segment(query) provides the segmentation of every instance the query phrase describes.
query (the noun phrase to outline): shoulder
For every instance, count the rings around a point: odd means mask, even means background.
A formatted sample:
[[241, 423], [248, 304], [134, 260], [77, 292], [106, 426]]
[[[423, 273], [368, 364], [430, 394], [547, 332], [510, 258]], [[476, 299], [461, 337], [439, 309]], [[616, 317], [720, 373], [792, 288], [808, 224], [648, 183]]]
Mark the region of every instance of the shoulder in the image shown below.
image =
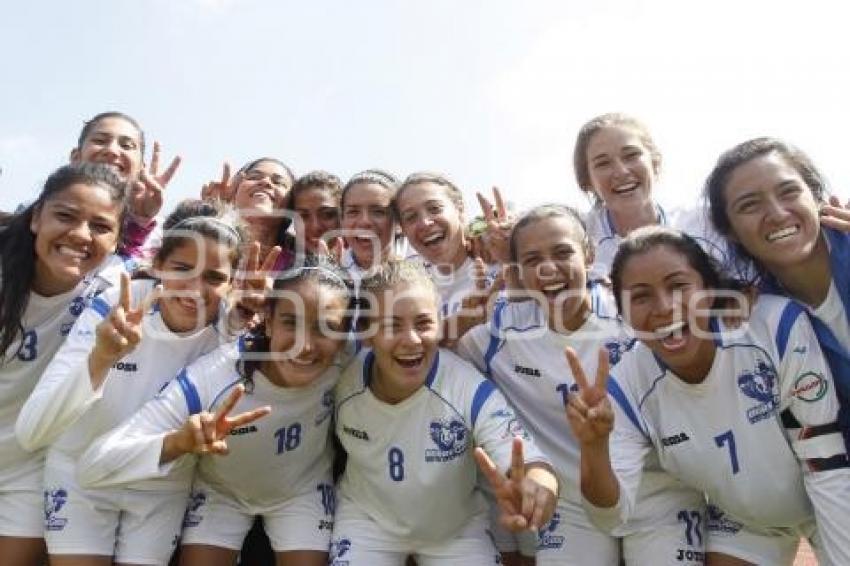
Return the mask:
[[339, 380], [335, 388], [335, 399], [338, 407], [352, 396], [365, 390], [373, 358], [372, 352], [370, 348], [363, 348], [357, 355], [353, 356], [348, 363], [343, 369]]

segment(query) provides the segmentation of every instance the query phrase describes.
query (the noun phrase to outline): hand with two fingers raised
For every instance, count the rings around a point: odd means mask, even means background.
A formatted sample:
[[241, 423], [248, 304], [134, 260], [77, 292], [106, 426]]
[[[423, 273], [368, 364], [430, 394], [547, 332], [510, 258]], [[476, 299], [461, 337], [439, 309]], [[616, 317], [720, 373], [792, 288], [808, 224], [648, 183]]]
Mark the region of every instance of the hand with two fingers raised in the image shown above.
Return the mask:
[[512, 532], [527, 530], [537, 531], [550, 520], [556, 508], [558, 485], [557, 479], [548, 466], [542, 463], [525, 464], [523, 454], [523, 440], [515, 436], [512, 446], [511, 466], [507, 475], [502, 474], [484, 450], [479, 447], [475, 449], [474, 456], [478, 465], [490, 484], [500, 510], [499, 523]]
[[499, 189], [494, 186], [493, 191], [494, 204], [481, 193], [477, 193], [477, 197], [487, 224], [487, 229], [481, 237], [482, 243], [487, 250], [492, 261], [504, 264], [510, 263], [510, 235], [516, 220], [509, 212]]
[[226, 455], [230, 452], [226, 440], [233, 429], [253, 422], [269, 414], [272, 409], [268, 406], [260, 407], [231, 416], [230, 415], [245, 391], [244, 385], [238, 383], [219, 408], [213, 413], [205, 411], [190, 416], [181, 428], [168, 434], [164, 438], [159, 463], [164, 464], [174, 460], [185, 454], [207, 454]]
[[281, 246], [274, 246], [260, 264], [261, 246], [259, 242], [251, 242], [243, 266], [236, 278], [232, 294], [234, 301], [228, 319], [232, 331], [254, 326], [262, 316], [266, 300], [273, 287], [273, 269], [282, 251]]
[[109, 368], [132, 351], [142, 339], [142, 324], [144, 316], [154, 302], [158, 299], [161, 292], [161, 286], [156, 286], [135, 308], [131, 304], [130, 276], [122, 272], [120, 282], [120, 290], [119, 301], [111, 310], [101, 323], [97, 325], [95, 333], [95, 345], [88, 357], [89, 371], [93, 389], [98, 389], [107, 375]]
[[141, 225], [147, 225], [158, 214], [162, 207], [164, 190], [173, 177], [181, 162], [181, 156], [175, 157], [165, 171], [159, 174], [159, 165], [161, 149], [159, 143], [154, 142], [151, 161], [147, 170], [142, 169], [138, 179], [132, 186], [128, 200], [128, 209]]
[[572, 348], [566, 347], [565, 352], [566, 357], [579, 391], [570, 395], [566, 411], [567, 417], [573, 432], [580, 445], [594, 445], [603, 443], [607, 446], [609, 436], [613, 429], [614, 421], [614, 414], [607, 393], [607, 383], [609, 371], [608, 353], [604, 347], [600, 348], [595, 382], [590, 386], [577, 354]]
[[596, 377], [594, 384], [590, 385], [577, 354], [572, 348], [568, 347], [564, 351], [579, 391], [570, 394], [566, 412], [568, 421], [581, 449], [580, 462], [580, 485], [583, 496], [594, 505], [608, 508], [616, 505], [620, 496], [620, 484], [611, 464], [609, 449], [609, 438], [614, 426], [614, 413], [607, 394], [607, 384], [609, 376], [609, 365], [607, 349], [603, 346], [599, 350]]

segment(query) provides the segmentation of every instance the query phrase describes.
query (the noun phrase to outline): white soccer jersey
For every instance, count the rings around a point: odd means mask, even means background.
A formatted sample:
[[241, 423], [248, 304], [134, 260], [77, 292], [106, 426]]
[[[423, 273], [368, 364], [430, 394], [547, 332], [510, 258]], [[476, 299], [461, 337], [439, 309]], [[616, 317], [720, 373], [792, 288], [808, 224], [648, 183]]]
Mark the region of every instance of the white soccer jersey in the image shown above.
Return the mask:
[[839, 343], [850, 347], [850, 327], [844, 305], [834, 280], [831, 284], [826, 298], [818, 307], [809, 309], [812, 313], [825, 323], [834, 334]]
[[[581, 496], [578, 483], [580, 450], [567, 421], [565, 410], [568, 394], [578, 389], [566, 360], [564, 350], [567, 345], [575, 350], [589, 379], [593, 379], [597, 368], [599, 348], [604, 345], [608, 351], [610, 363], [613, 367], [636, 342], [617, 320], [601, 318], [592, 313], [580, 329], [566, 336], [549, 329], [544, 313], [535, 301], [499, 303], [490, 324], [477, 326], [464, 336], [460, 344], [459, 353], [471, 361], [491, 378], [514, 407], [544, 453], [552, 459], [559, 476], [562, 500], [580, 504]], [[636, 512], [627, 526], [617, 529], [616, 534], [621, 536], [656, 525], [661, 517], [675, 516], [680, 509], [700, 508], [702, 496], [666, 473], [647, 472], [641, 487]]]
[[[475, 271], [473, 258], [467, 258], [461, 266], [448, 274], [441, 273], [436, 267], [429, 264], [425, 264], [438, 290], [441, 300], [441, 317], [446, 317], [456, 314], [462, 307], [462, 302], [465, 297], [474, 291], [476, 287], [474, 275]], [[487, 266], [485, 277], [488, 285], [494, 280], [497, 274], [498, 266]]]
[[302, 493], [315, 493], [318, 485], [330, 485], [333, 452], [329, 437], [333, 406], [333, 389], [339, 378], [344, 360], [342, 356], [310, 385], [299, 388], [287, 388], [274, 385], [258, 370], [247, 380], [243, 379], [236, 367], [237, 350], [232, 344], [218, 348], [190, 365], [154, 399], [146, 403], [131, 419], [96, 441], [80, 460], [78, 471], [82, 484], [103, 486], [136, 481], [147, 478], [167, 476], [171, 471], [171, 465], [160, 466], [159, 461], [165, 433], [181, 428], [190, 415], [203, 411], [214, 412], [239, 383], [246, 383], [246, 392], [230, 413], [234, 415], [264, 406], [272, 406], [270, 414], [231, 432], [227, 442], [230, 452], [227, 456], [205, 455], [198, 459], [197, 476], [218, 492], [249, 508], [273, 507]]
[[[659, 225], [679, 229], [695, 238], [706, 252], [717, 260], [724, 269], [734, 275], [739, 273], [730, 264], [728, 249], [725, 240], [714, 231], [706, 212], [703, 208], [687, 209], [677, 209], [668, 214], [660, 205], [656, 205]], [[592, 280], [608, 278], [619, 245], [623, 238], [616, 233], [609, 211], [603, 206], [594, 206], [586, 216], [587, 231], [595, 249], [595, 259], [589, 276]]]
[[602, 521], [615, 522], [628, 516], [634, 504], [636, 483], [640, 478], [645, 461], [655, 458], [666, 471], [707, 494], [708, 500], [726, 513], [724, 528], [747, 526], [765, 532], [782, 527], [796, 529], [813, 519], [813, 502], [825, 551], [837, 565], [850, 563], [850, 475], [844, 443], [835, 423], [838, 407], [831, 376], [809, 323], [799, 306], [774, 296], [761, 295], [747, 325], [739, 331], [722, 330], [716, 336], [717, 348], [712, 368], [702, 384], [687, 384], [662, 365], [647, 347], [638, 344], [612, 371], [611, 393], [616, 408], [615, 431], [611, 438], [612, 463], [621, 483], [621, 498], [614, 509], [590, 509]]
[[[143, 319], [143, 338], [136, 348], [112, 367], [102, 385], [96, 390], [92, 389], [87, 359], [96, 341], [96, 327], [117, 303], [120, 290], [116, 287], [95, 298], [80, 316], [63, 345], [45, 371], [32, 394], [20, 412], [15, 428], [18, 439], [26, 449], [33, 450], [49, 445], [46, 465], [72, 470], [77, 460], [95, 438], [111, 429], [130, 416], [146, 401], [152, 398], [187, 364], [219, 345], [221, 336], [216, 328], [210, 325], [190, 335], [177, 335], [167, 328], [157, 308], [151, 309]], [[152, 289], [154, 281], [140, 280], [131, 283], [131, 304], [139, 304]], [[150, 486], [156, 490], [162, 486]]]
[[34, 490], [41, 491], [41, 475], [44, 458], [44, 451], [28, 452], [23, 450], [15, 437], [15, 422], [25, 402], [30, 395], [47, 365], [65, 340], [74, 322], [96, 295], [105, 289], [117, 284], [124, 267], [118, 256], [110, 256], [100, 268], [85, 277], [72, 291], [47, 298], [30, 291], [29, 302], [21, 322], [23, 333], [20, 340], [12, 344], [4, 355], [5, 362], [0, 366], [0, 491]]
[[486, 504], [476, 486], [477, 467], [472, 455], [474, 447], [481, 446], [503, 473], [510, 467], [512, 438], [517, 435], [525, 438], [525, 462], [549, 462], [535, 446], [500, 393], [472, 366], [447, 350], [440, 350], [423, 386], [408, 399], [393, 405], [378, 400], [369, 388], [374, 358], [372, 352], [363, 352], [346, 370], [336, 392], [336, 433], [348, 455], [347, 466], [339, 485], [340, 497], [351, 501], [387, 532], [406, 541], [439, 541], [453, 538], [475, 515], [486, 512]]

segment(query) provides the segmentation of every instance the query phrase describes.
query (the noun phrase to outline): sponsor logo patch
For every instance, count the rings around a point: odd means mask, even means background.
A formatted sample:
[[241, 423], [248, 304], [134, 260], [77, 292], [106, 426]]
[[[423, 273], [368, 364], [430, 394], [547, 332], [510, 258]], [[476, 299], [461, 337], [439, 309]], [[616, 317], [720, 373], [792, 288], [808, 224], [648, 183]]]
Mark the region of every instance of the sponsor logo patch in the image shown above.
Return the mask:
[[822, 375], [814, 372], [807, 372], [798, 376], [794, 383], [792, 394], [797, 398], [806, 402], [815, 402], [820, 400], [826, 395], [828, 388], [828, 383]]

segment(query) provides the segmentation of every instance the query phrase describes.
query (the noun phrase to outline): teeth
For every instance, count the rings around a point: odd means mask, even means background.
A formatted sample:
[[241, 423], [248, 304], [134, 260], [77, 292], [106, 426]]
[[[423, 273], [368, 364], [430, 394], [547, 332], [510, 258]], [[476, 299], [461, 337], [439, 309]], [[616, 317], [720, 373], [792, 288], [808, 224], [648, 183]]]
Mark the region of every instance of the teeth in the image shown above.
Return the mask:
[[621, 185], [613, 189], [613, 192], [617, 193], [621, 193], [630, 191], [635, 189], [639, 186], [637, 182], [634, 182], [622, 185]]
[[61, 245], [57, 247], [59, 253], [76, 259], [86, 259], [89, 255], [86, 251], [79, 251], [67, 246]]
[[767, 240], [772, 242], [783, 238], [791, 236], [799, 232], [799, 227], [795, 225], [772, 232], [767, 235]]
[[416, 354], [414, 355], [400, 355], [396, 356], [397, 359], [403, 361], [415, 361], [421, 359], [423, 355], [421, 354]]
[[661, 337], [668, 336], [682, 329], [685, 325], [684, 321], [678, 321], [669, 324], [663, 327], [655, 328], [655, 334]]
[[295, 365], [296, 365], [304, 367], [308, 366], [313, 365], [314, 361], [315, 360], [302, 360], [297, 358], [293, 358], [289, 361]]
[[543, 291], [546, 292], [554, 292], [562, 290], [566, 288], [566, 284], [562, 283], [559, 283], [555, 284], [551, 284], [543, 287]]
[[425, 244], [429, 244], [434, 242], [443, 237], [443, 233], [436, 233], [431, 235], [424, 238], [423, 237], [423, 241]]

